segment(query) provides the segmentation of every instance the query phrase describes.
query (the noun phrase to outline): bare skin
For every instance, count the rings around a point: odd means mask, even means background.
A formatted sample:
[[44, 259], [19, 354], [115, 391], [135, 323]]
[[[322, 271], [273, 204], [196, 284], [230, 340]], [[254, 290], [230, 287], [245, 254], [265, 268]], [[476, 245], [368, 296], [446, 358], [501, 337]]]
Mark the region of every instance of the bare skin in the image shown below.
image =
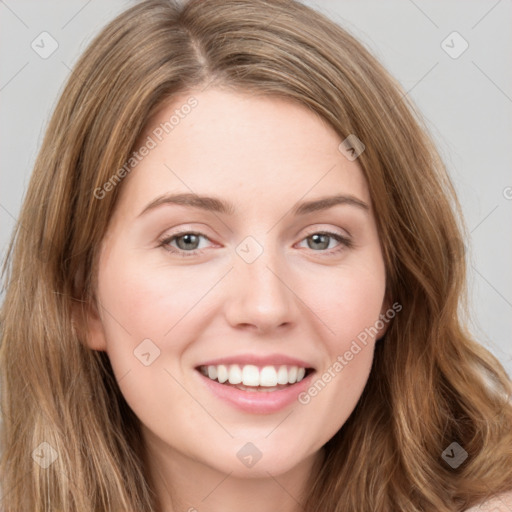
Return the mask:
[[[323, 461], [322, 447], [340, 428], [351, 414], [367, 382], [376, 341], [384, 334], [385, 325], [349, 360], [343, 357], [359, 334], [375, 324], [388, 305], [385, 301], [385, 269], [367, 184], [357, 161], [349, 161], [338, 149], [341, 139], [326, 123], [306, 108], [281, 99], [211, 89], [203, 92], [190, 92], [175, 99], [152, 119], [142, 140], [193, 94], [199, 104], [123, 179], [121, 194], [100, 252], [97, 298], [102, 307], [91, 311], [88, 327], [90, 348], [107, 351], [123, 395], [142, 423], [151, 472], [163, 511], [258, 512], [264, 510], [299, 511], [309, 477]], [[318, 379], [330, 369], [331, 380], [305, 404], [297, 400], [278, 411], [262, 414], [239, 409], [211, 392], [197, 367], [207, 360], [243, 354], [293, 356], [309, 363]], [[162, 195], [181, 193], [212, 196], [232, 203], [234, 212], [215, 212], [166, 202], [143, 213], [147, 205]], [[368, 208], [349, 202], [295, 216], [293, 212], [298, 203], [341, 194], [366, 204]], [[236, 454], [250, 442], [262, 456], [251, 468]], [[147, 365], [134, 355], [143, 340], [152, 340], [145, 345]], [[342, 371], [332, 370], [340, 355], [345, 360]], [[349, 240], [349, 246], [332, 236], [321, 236], [325, 231]], [[259, 255], [249, 264], [247, 256]]]

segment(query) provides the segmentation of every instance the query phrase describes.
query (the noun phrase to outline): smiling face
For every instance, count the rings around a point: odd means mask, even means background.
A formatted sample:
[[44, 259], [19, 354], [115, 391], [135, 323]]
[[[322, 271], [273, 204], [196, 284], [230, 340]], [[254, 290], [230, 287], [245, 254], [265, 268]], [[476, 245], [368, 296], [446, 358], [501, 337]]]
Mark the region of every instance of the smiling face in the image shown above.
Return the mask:
[[[327, 124], [306, 108], [285, 100], [213, 89], [195, 94], [198, 104], [160, 141], [151, 133], [191, 97], [183, 94], [151, 120], [141, 142], [149, 135], [158, 143], [126, 178], [99, 256], [97, 298], [101, 307], [89, 320], [88, 343], [92, 349], [107, 351], [124, 397], [143, 424], [143, 433], [154, 456], [186, 459], [200, 465], [241, 476], [265, 476], [281, 474], [312, 458], [346, 421], [358, 401], [369, 376], [375, 341], [385, 332], [378, 315], [384, 313], [385, 270], [367, 184], [357, 161], [349, 161], [338, 149], [341, 140]], [[380, 331], [368, 330], [377, 324]], [[337, 196], [335, 200], [316, 202]]]

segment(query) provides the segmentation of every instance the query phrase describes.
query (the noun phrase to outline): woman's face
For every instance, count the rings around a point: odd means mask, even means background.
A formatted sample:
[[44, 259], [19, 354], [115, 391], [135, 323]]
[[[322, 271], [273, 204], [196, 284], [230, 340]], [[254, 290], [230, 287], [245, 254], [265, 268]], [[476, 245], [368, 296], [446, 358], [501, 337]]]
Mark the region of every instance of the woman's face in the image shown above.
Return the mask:
[[157, 456], [178, 456], [232, 475], [264, 476], [280, 474], [313, 457], [347, 420], [361, 395], [370, 373], [375, 341], [385, 332], [385, 269], [368, 189], [357, 160], [348, 159], [338, 148], [342, 141], [326, 123], [306, 108], [281, 99], [211, 89], [197, 94], [183, 94], [153, 118], [140, 140], [139, 163], [121, 183], [122, 190], [101, 249], [98, 274], [98, 316], [90, 316], [89, 347], [107, 352], [124, 398], [141, 421], [146, 441]]

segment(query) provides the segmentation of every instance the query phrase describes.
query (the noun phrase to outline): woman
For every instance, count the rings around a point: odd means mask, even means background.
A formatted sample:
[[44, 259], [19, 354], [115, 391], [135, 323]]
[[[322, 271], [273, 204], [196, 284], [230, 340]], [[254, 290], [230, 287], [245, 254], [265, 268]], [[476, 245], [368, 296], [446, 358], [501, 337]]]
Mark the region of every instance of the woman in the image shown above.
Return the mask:
[[512, 487], [511, 381], [497, 360], [470, 337], [458, 307], [464, 304], [465, 263], [458, 204], [443, 165], [399, 86], [353, 37], [321, 15], [298, 3], [218, 0], [180, 5], [165, 0], [148, 0], [128, 9], [104, 29], [80, 59], [56, 108], [37, 161], [9, 256], [6, 299], [2, 312], [2, 478], [4, 510], [216, 511], [277, 509], [287, 511], [462, 511], [485, 502], [505, 511]]

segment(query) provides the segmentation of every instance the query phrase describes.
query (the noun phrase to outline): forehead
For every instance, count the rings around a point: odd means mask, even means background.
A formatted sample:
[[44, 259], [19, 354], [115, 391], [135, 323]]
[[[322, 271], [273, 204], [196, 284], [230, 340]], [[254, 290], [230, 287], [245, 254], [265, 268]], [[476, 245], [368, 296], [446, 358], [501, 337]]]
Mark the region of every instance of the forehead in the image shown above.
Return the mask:
[[[241, 207], [262, 207], [264, 203], [279, 206], [282, 202], [297, 201], [331, 193], [350, 193], [369, 203], [370, 199], [365, 179], [357, 161], [349, 161], [338, 149], [341, 139], [326, 121], [306, 107], [287, 99], [214, 89], [183, 93], [161, 107], [149, 121], [135, 148], [147, 145], [152, 147], [122, 183], [121, 204], [141, 209], [148, 201], [164, 193], [194, 193], [224, 196]], [[194, 108], [183, 108], [193, 103]]]

